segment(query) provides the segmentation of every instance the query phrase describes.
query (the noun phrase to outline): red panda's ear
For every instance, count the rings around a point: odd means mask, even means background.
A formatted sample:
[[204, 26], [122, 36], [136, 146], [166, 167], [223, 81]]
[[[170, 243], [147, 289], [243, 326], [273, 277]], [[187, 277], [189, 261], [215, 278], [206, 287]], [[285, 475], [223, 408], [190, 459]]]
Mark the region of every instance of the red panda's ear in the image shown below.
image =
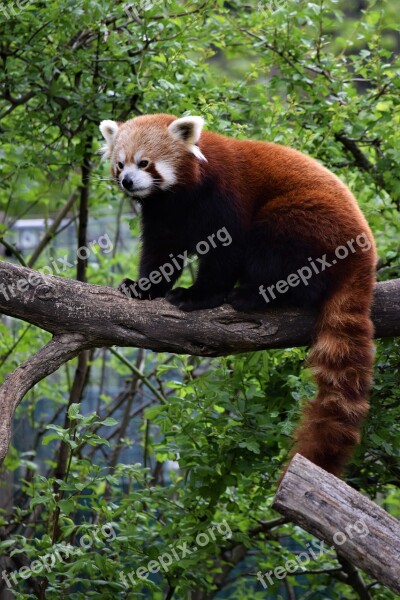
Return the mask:
[[185, 143], [191, 153], [201, 160], [207, 160], [202, 153], [196, 144], [199, 140], [204, 123], [204, 118], [197, 116], [190, 116], [177, 119], [170, 124], [168, 128], [172, 136], [177, 140], [179, 140]]
[[99, 128], [106, 142], [106, 144], [102, 147], [101, 152], [104, 159], [109, 158], [114, 144], [115, 137], [119, 128], [119, 124], [117, 122], [110, 120], [103, 120], [100, 124]]

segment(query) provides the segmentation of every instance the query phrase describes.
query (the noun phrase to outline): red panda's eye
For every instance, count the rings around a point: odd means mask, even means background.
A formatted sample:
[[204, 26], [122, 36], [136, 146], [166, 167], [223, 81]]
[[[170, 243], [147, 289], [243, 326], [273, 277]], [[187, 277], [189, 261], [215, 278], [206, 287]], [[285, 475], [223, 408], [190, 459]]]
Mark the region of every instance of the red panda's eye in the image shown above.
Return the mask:
[[121, 170], [124, 168], [124, 164], [121, 162], [117, 162], [117, 167], [120, 171]]
[[142, 160], [138, 163], [138, 167], [141, 168], [146, 168], [148, 166], [149, 162], [148, 160]]

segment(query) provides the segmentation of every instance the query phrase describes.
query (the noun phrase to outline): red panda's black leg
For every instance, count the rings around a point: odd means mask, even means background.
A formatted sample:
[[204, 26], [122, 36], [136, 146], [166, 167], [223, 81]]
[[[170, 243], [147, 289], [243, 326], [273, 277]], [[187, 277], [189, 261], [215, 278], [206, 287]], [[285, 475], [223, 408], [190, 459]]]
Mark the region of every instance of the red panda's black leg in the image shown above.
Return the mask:
[[198, 274], [195, 282], [193, 286], [189, 288], [177, 288], [170, 291], [166, 296], [167, 300], [182, 310], [187, 311], [214, 308], [223, 304], [228, 294], [235, 284], [238, 279], [241, 264], [240, 253], [236, 245], [229, 248], [225, 247], [201, 259]]
[[245, 312], [261, 310], [267, 310], [268, 305], [260, 292], [259, 286], [247, 285], [249, 286], [241, 286], [232, 290], [228, 295], [226, 299], [226, 303], [231, 305], [235, 310]]
[[118, 291], [131, 298], [141, 300], [153, 300], [153, 299], [165, 297], [168, 290], [172, 285], [172, 281], [168, 288], [168, 289], [159, 286], [151, 285], [147, 277], [138, 277], [140, 278], [136, 281], [126, 278], [122, 280], [118, 287]]
[[185, 288], [179, 287], [174, 289], [167, 293], [166, 298], [169, 302], [184, 311], [189, 312], [195, 310], [208, 309], [217, 307], [222, 305], [224, 302], [226, 294], [223, 292], [207, 292], [202, 293], [193, 286], [189, 288]]
[[140, 275], [137, 281], [134, 281], [128, 278], [123, 279], [117, 288], [120, 292], [131, 298], [141, 300], [161, 298], [165, 297], [168, 291], [170, 290], [180, 274], [180, 271], [167, 274], [167, 278], [162, 275], [159, 266], [149, 270], [140, 268]]
[[152, 239], [148, 239], [144, 238], [140, 261], [138, 281], [134, 281], [128, 278], [124, 279], [119, 285], [118, 290], [129, 297], [142, 300], [160, 298], [164, 297], [174, 284], [181, 274], [182, 269], [177, 268], [171, 261], [170, 256], [170, 246], [159, 242], [158, 244]]

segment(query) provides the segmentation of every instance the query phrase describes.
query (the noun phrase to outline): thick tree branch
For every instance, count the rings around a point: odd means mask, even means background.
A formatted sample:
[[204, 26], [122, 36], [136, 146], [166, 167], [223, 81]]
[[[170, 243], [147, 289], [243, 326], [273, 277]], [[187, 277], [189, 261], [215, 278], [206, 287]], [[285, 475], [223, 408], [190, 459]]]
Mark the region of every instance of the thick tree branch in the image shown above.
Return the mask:
[[378, 184], [381, 188], [385, 189], [385, 183], [383, 178], [375, 166], [361, 150], [359, 146], [356, 141], [352, 139], [347, 136], [343, 132], [335, 133], [335, 139], [341, 143], [347, 151], [351, 153], [355, 160], [355, 165], [359, 167], [359, 168], [372, 174]]
[[[238, 313], [226, 305], [212, 310], [184, 313], [163, 300], [143, 301], [129, 299], [114, 289], [56, 277], [44, 276], [37, 272], [6, 262], [0, 262], [0, 312], [29, 322], [55, 335], [74, 332], [82, 334], [85, 340], [84, 347], [130, 346], [205, 356], [216, 356], [265, 349], [305, 345], [311, 341], [316, 316], [314, 312], [299, 309], [285, 310], [268, 310], [264, 312]], [[400, 279], [377, 284], [373, 316], [377, 337], [383, 337], [400, 335]]]
[[[34, 385], [83, 350], [96, 347], [127, 346], [206, 356], [215, 356], [273, 348], [305, 345], [311, 341], [316, 318], [316, 313], [303, 310], [270, 311], [249, 313], [238, 313], [228, 306], [205, 311], [184, 313], [163, 300], [143, 301], [128, 299], [116, 290], [57, 277], [44, 276], [35, 271], [6, 262], [0, 262], [0, 310], [3, 314], [22, 319], [53, 334], [54, 338], [49, 344], [8, 377], [0, 389], [0, 464], [7, 452], [12, 417], [19, 402]], [[400, 335], [400, 279], [377, 284], [373, 316], [377, 337]]]
[[12, 418], [16, 408], [23, 397], [36, 383], [55, 371], [66, 362], [77, 355], [83, 346], [85, 341], [82, 335], [76, 333], [66, 334], [55, 337], [35, 355], [24, 363], [8, 376], [0, 387], [0, 465], [8, 450], [11, 433]]
[[342, 132], [335, 134], [335, 139], [341, 143], [353, 156], [356, 162], [357, 166], [366, 171], [375, 171], [375, 167], [361, 150], [357, 144], [355, 140], [351, 139]]
[[369, 600], [370, 596], [366, 585], [355, 567], [359, 567], [395, 592], [400, 593], [399, 571], [400, 567], [400, 522], [380, 507], [336, 477], [315, 465], [297, 453], [289, 465], [277, 492], [273, 505], [275, 509], [295, 523], [335, 548], [339, 556], [343, 571], [347, 576], [347, 583], [355, 589], [362, 600]]

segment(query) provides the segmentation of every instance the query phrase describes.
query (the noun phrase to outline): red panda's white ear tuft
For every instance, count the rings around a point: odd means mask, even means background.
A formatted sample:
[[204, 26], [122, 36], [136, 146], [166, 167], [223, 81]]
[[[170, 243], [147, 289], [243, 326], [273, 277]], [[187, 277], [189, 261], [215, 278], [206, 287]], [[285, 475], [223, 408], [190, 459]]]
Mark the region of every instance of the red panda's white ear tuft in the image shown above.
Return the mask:
[[100, 151], [104, 159], [109, 158], [114, 144], [115, 137], [118, 131], [119, 127], [118, 123], [114, 121], [110, 120], [103, 120], [100, 124], [99, 128], [106, 142], [106, 144], [102, 147]]
[[110, 120], [103, 120], [100, 124], [99, 128], [103, 136], [107, 143], [111, 145], [114, 139], [119, 127], [118, 123], [114, 121]]
[[199, 140], [204, 123], [204, 118], [197, 116], [188, 116], [177, 119], [170, 124], [168, 128], [172, 136], [177, 140], [183, 141], [191, 152], [198, 158], [205, 161], [207, 160], [196, 145]]

